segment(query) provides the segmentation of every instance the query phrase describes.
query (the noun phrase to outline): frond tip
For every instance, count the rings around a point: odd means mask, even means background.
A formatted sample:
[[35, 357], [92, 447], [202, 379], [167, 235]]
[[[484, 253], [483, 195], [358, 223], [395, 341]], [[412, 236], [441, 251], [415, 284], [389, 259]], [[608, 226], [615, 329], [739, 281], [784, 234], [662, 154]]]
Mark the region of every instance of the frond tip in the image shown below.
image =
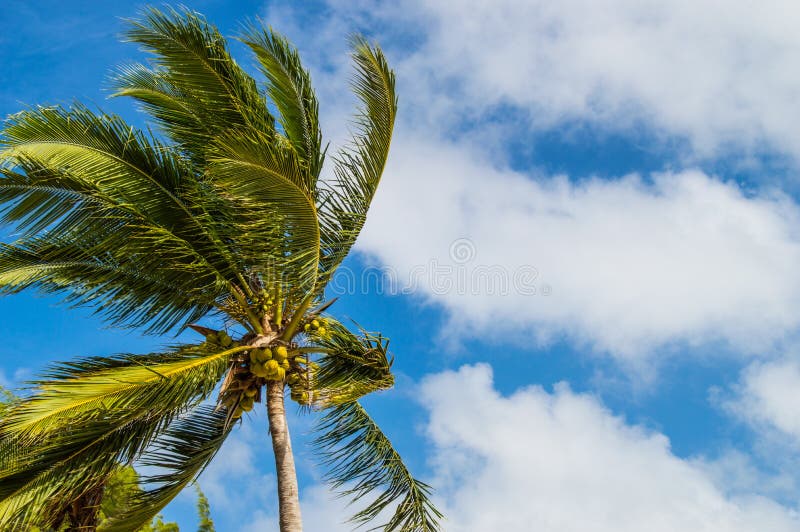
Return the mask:
[[381, 490], [374, 501], [354, 515], [351, 520], [359, 526], [365, 525], [396, 504], [394, 513], [386, 524], [370, 529], [375, 530], [410, 532], [432, 532], [440, 530], [438, 521], [443, 517], [430, 500], [431, 487], [413, 477], [386, 436], [357, 401], [332, 408], [320, 421], [316, 428], [322, 434], [312, 442], [330, 469], [326, 478], [343, 497], [351, 497], [354, 503], [374, 491]]

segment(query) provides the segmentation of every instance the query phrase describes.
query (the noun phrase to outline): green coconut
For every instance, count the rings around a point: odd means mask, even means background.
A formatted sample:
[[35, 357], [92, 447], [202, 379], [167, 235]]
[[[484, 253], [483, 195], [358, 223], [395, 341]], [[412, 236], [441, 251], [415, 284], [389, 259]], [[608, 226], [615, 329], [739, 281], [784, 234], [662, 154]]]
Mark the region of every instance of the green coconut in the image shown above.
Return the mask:
[[282, 362], [283, 360], [287, 359], [288, 355], [288, 351], [286, 347], [282, 346], [277, 346], [273, 351], [273, 358], [278, 361], [278, 363]]
[[246, 397], [246, 396], [241, 399], [239, 406], [243, 411], [248, 412], [252, 410], [254, 405], [254, 399], [251, 397]]
[[264, 378], [268, 376], [269, 372], [264, 365], [257, 363], [251, 366], [250, 371], [257, 377]]

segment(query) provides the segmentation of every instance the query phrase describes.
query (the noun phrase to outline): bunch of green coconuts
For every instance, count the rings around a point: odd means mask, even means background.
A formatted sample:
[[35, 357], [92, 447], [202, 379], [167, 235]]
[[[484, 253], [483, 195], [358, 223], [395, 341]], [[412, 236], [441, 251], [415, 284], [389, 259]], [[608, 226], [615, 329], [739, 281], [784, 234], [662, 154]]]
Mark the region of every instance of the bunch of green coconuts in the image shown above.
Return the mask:
[[[235, 359], [233, 381], [229, 386], [224, 386], [221, 395], [225, 397], [223, 403], [233, 410], [232, 418], [237, 419], [245, 412], [251, 411], [255, 402], [260, 402], [261, 388], [267, 381], [285, 382], [291, 389], [291, 399], [304, 406], [309, 406], [314, 399], [311, 393], [311, 383], [318, 366], [299, 350], [295, 344], [284, 344], [278, 340], [269, 346], [252, 348], [243, 357]], [[226, 331], [210, 331], [206, 336], [207, 343], [227, 349], [242, 346], [241, 342], [234, 341]], [[330, 335], [327, 321], [323, 318], [316, 318], [303, 325], [303, 330], [306, 335], [324, 339]]]

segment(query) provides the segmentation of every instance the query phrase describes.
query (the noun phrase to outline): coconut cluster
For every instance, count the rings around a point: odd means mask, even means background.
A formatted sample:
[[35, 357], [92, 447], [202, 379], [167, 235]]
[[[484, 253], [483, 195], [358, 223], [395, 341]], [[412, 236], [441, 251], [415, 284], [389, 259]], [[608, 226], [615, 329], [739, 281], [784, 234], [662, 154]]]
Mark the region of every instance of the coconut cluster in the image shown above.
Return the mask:
[[254, 384], [244, 389], [242, 393], [233, 415], [234, 418], [239, 418], [244, 412], [248, 412], [252, 410], [256, 401], [258, 395], [260, 395], [260, 388]]
[[267, 379], [265, 380], [283, 381], [291, 367], [288, 357], [288, 349], [284, 346], [277, 346], [273, 349], [268, 347], [262, 348], [255, 348], [249, 352], [249, 368], [251, 373], [257, 377]]
[[233, 340], [226, 331], [212, 331], [206, 335], [206, 343], [210, 345], [217, 346], [227, 349], [239, 346], [241, 344]]
[[318, 368], [317, 364], [308, 360], [306, 356], [299, 355], [294, 358], [293, 363], [294, 371], [288, 375], [286, 381], [291, 391], [290, 395], [291, 399], [302, 405], [309, 405], [313, 398], [309, 395], [310, 385], [314, 374]]
[[323, 318], [314, 319], [309, 322], [305, 323], [303, 329], [306, 334], [312, 335], [323, 338], [327, 338], [330, 334], [327, 321]]
[[260, 306], [260, 309], [263, 315], [268, 315], [273, 308], [275, 304], [275, 300], [264, 291], [262, 291], [262, 302]]
[[[255, 347], [234, 357], [230, 377], [226, 382], [221, 393], [221, 402], [233, 410], [232, 417], [238, 420], [244, 413], [252, 410], [256, 402], [261, 402], [262, 388], [268, 381], [285, 382], [290, 389], [291, 399], [304, 406], [311, 404], [314, 399], [311, 385], [318, 366], [299, 350], [296, 344], [276, 340], [268, 346]], [[226, 331], [208, 331], [206, 335], [206, 343], [212, 346], [229, 349], [246, 344], [241, 341], [234, 341]], [[310, 336], [325, 338], [330, 336], [327, 320], [320, 318], [311, 320], [303, 325], [303, 331]]]

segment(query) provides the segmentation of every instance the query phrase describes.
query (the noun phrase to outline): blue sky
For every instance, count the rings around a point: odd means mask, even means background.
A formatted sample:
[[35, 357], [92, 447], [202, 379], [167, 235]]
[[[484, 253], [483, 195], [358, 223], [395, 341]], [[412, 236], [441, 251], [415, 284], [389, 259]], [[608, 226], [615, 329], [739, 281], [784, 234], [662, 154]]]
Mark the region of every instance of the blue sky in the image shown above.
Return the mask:
[[[790, 2], [729, 2], [723, 14], [713, 2], [569, 1], [428, 2], [413, 0], [382, 3], [330, 2], [192, 2], [227, 35], [234, 35], [240, 22], [258, 15], [297, 43], [318, 87], [324, 130], [335, 147], [345, 141], [353, 101], [348, 89], [347, 35], [357, 30], [380, 43], [397, 72], [400, 110], [392, 155], [365, 231], [343, 272], [361, 280], [370, 272], [389, 272], [406, 291], [394, 293], [388, 284], [359, 283], [331, 309], [391, 338], [399, 385], [365, 402], [418, 474], [434, 486], [448, 517], [444, 530], [708, 531], [797, 530], [800, 525], [799, 422], [800, 241], [797, 169], [800, 158], [798, 40], [800, 9]], [[128, 101], [108, 100], [103, 84], [113, 66], [143, 58], [134, 46], [118, 42], [122, 18], [135, 16], [140, 4], [125, 2], [10, 2], [4, 4], [0, 45], [0, 116], [34, 104], [90, 102], [142, 126], [144, 117]], [[0, 383], [17, 386], [51, 361], [78, 356], [147, 351], [170, 341], [107, 328], [86, 309], [64, 309], [56, 299], [24, 294], [0, 299]], [[253, 415], [199, 481], [209, 496], [218, 530], [277, 530], [271, 457], [264, 416]], [[347, 510], [327, 495], [306, 442], [310, 418], [292, 417], [308, 530], [336, 530]], [[194, 530], [192, 494], [179, 497], [164, 513], [187, 530]], [[486, 284], [487, 270], [510, 281], [505, 293]], [[253, 62], [241, 46], [232, 44], [240, 63], [252, 71]]]

